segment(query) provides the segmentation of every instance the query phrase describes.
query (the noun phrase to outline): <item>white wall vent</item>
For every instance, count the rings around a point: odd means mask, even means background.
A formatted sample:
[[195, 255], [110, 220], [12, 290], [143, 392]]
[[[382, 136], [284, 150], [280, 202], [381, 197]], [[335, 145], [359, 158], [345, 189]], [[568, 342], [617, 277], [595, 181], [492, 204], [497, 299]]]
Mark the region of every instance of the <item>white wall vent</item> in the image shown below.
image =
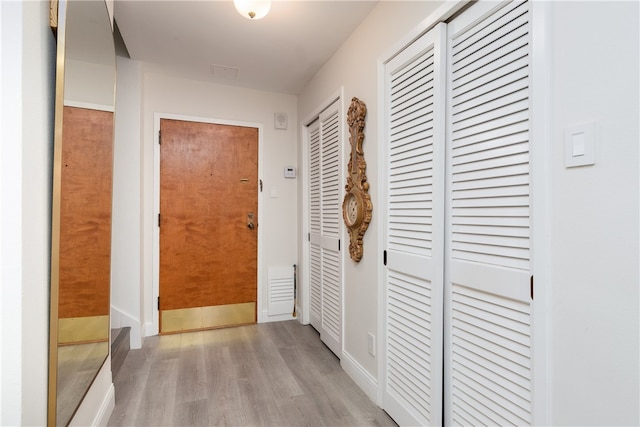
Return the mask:
[[268, 272], [268, 315], [271, 316], [285, 314], [290, 314], [293, 312], [294, 300], [294, 271], [293, 266], [289, 267], [277, 266], [279, 267], [269, 267]]

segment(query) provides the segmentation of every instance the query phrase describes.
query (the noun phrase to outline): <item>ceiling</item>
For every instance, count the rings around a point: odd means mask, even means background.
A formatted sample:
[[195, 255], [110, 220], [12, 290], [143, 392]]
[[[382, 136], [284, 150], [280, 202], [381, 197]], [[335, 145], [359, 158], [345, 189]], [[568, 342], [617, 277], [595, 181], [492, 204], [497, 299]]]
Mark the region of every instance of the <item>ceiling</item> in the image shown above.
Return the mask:
[[269, 14], [261, 20], [252, 21], [243, 17], [236, 11], [232, 1], [212, 1], [120, 0], [115, 2], [115, 19], [131, 58], [160, 66], [167, 72], [188, 78], [281, 93], [298, 94], [324, 64], [336, 51], [375, 6], [376, 1], [309, 1], [305, 0], [273, 1]]

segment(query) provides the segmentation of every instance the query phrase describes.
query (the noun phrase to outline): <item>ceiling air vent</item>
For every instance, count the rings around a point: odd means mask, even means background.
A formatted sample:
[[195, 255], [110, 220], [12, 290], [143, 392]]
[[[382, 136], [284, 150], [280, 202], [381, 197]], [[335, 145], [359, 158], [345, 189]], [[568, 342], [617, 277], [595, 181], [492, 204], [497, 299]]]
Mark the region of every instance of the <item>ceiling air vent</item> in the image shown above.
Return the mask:
[[217, 78], [229, 80], [236, 80], [238, 75], [238, 68], [231, 67], [212, 64], [211, 69], [212, 74]]

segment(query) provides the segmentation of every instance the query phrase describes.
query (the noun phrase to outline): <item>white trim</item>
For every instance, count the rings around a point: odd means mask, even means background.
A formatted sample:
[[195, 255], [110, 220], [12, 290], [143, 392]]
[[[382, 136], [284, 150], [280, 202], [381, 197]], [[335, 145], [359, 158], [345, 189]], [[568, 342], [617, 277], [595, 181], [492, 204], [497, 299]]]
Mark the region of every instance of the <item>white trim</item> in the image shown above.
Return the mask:
[[379, 398], [379, 389], [377, 379], [363, 368], [356, 360], [356, 359], [343, 349], [341, 361], [341, 366], [343, 369], [349, 376], [365, 393], [376, 405], [381, 406], [381, 401]]
[[92, 424], [94, 426], [107, 426], [112, 413], [115, 408], [115, 388], [113, 384], [111, 384], [97, 413]]
[[130, 327], [130, 349], [138, 349], [142, 347], [143, 339], [141, 333], [141, 326], [140, 321], [129, 314], [119, 309], [112, 305], [111, 308], [111, 321], [110, 319], [111, 328], [115, 328]]
[[[340, 94], [338, 100], [339, 104], [340, 124], [340, 143], [342, 147], [342, 151], [339, 156], [338, 162], [339, 174], [339, 204], [341, 208], [345, 196], [346, 176], [345, 172], [348, 162], [345, 152], [351, 151], [348, 145], [348, 139], [346, 136], [348, 126], [347, 125], [345, 103], [344, 88], [342, 85], [339, 90]], [[340, 238], [339, 242], [340, 269], [341, 306], [340, 321], [341, 329], [340, 344], [341, 348], [340, 355], [341, 359], [345, 352], [345, 315], [346, 311], [345, 304], [345, 268], [348, 250], [348, 232], [342, 220], [339, 219], [340, 228], [339, 233]]]
[[106, 426], [115, 407], [115, 392], [111, 372], [111, 357], [109, 356], [105, 361], [94, 380], [73, 417], [69, 423], [69, 426]]
[[[258, 179], [261, 180], [263, 175], [263, 163], [264, 131], [262, 123], [225, 120], [203, 117], [154, 112], [154, 128], [153, 132], [154, 150], [153, 207], [153, 218], [157, 218], [160, 208], [160, 147], [158, 139], [161, 119], [166, 119], [235, 126], [249, 127], [258, 129]], [[153, 308], [152, 312], [151, 335], [148, 327], [146, 336], [159, 334], [159, 313], [156, 302], [159, 295], [159, 227], [154, 225], [152, 249], [153, 264], [152, 273], [152, 298], [150, 302]], [[266, 321], [263, 312], [263, 297], [264, 293], [262, 275], [263, 227], [258, 227], [257, 270], [257, 304], [258, 324]], [[263, 192], [258, 191], [258, 219], [263, 218]]]
[[379, 314], [376, 329], [377, 338], [376, 347], [378, 379], [380, 385], [377, 389], [376, 402], [381, 408], [383, 404], [384, 386], [386, 379], [386, 354], [385, 350], [386, 342], [385, 326], [387, 322], [387, 318], [385, 310], [385, 269], [383, 253], [386, 249], [386, 242], [385, 233], [387, 217], [387, 208], [386, 185], [388, 180], [387, 161], [387, 134], [385, 101], [386, 97], [385, 89], [386, 83], [386, 61], [378, 57], [377, 64], [377, 80], [378, 84], [377, 99], [378, 161], [377, 167], [379, 184], [377, 190], [378, 205], [382, 207], [381, 212], [376, 214], [380, 216], [378, 224], [378, 245], [380, 249], [376, 255], [378, 268], [377, 299], [377, 310]]
[[310, 323], [309, 286], [309, 243], [308, 239], [309, 227], [309, 196], [308, 192], [309, 180], [309, 161], [308, 157], [309, 143], [308, 123], [304, 122], [300, 122], [301, 146], [300, 171], [303, 171], [299, 175], [301, 176], [299, 194], [303, 195], [299, 199], [302, 203], [299, 234], [300, 244], [300, 252], [299, 256], [301, 261], [297, 267], [298, 276], [297, 289], [297, 299], [296, 304], [300, 311], [299, 318], [304, 326]]
[[143, 325], [143, 329], [145, 333], [144, 336], [145, 337], [156, 335], [157, 335], [157, 331], [155, 329], [154, 331], [154, 326], [153, 322], [147, 322]]
[[552, 140], [551, 133], [551, 49], [549, 36], [551, 10], [549, 2], [531, 2], [530, 10], [531, 18], [530, 29], [531, 33], [530, 90], [530, 143], [532, 183], [531, 203], [532, 251], [532, 265], [531, 272], [534, 277], [534, 301], [532, 312], [532, 339], [533, 343], [532, 388], [533, 409], [532, 420], [534, 425], [550, 425], [549, 360], [549, 330], [552, 313], [548, 310], [549, 304], [550, 277], [549, 270], [551, 264], [550, 233], [550, 205], [549, 201], [551, 177], [551, 169], [548, 161], [551, 151], [550, 145]]
[[64, 106], [74, 107], [88, 109], [101, 111], [114, 112], [115, 108], [113, 105], [99, 104], [85, 102], [81, 101], [69, 100], [64, 100]]

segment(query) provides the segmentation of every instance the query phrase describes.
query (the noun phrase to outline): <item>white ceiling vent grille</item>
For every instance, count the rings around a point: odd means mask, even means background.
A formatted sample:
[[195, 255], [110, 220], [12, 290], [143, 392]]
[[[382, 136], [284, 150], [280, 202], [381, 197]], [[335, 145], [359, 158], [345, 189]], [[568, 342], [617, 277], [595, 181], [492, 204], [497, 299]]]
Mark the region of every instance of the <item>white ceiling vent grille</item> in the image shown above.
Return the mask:
[[211, 73], [217, 78], [229, 80], [237, 80], [239, 69], [237, 68], [226, 66], [211, 64]]

